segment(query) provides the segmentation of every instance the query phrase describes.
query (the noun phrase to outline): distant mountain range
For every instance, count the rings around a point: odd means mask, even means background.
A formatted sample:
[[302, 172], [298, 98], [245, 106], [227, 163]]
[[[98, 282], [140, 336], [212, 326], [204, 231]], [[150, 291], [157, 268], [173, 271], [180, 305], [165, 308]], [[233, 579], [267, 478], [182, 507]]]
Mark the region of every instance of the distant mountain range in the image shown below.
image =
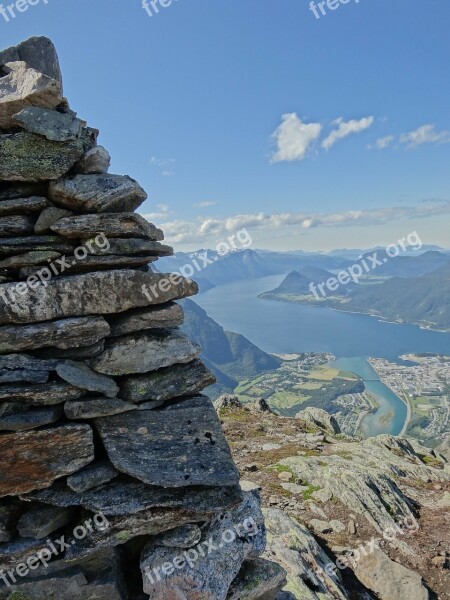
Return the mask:
[[422, 326], [446, 331], [450, 331], [450, 261], [446, 264], [430, 273], [416, 277], [402, 278], [398, 277], [388, 280], [381, 285], [359, 286], [354, 292], [344, 309], [360, 312], [368, 312], [392, 321], [415, 323]]
[[[383, 248], [359, 254], [357, 260], [348, 260], [354, 250], [344, 251], [347, 255], [293, 252], [277, 252], [247, 249], [233, 251], [224, 257], [211, 250], [200, 250], [190, 253], [179, 253], [172, 257], [161, 258], [158, 262], [158, 271], [179, 272], [193, 278], [199, 283], [200, 291], [205, 292], [214, 287], [232, 282], [275, 275], [287, 275], [277, 289], [262, 294], [261, 298], [317, 304], [347, 311], [371, 314], [393, 321], [415, 323], [425, 327], [442, 330], [450, 330], [450, 285], [449, 281], [450, 255], [443, 251], [432, 248], [414, 256], [407, 253], [391, 258], [386, 256]], [[346, 285], [341, 285], [334, 291], [326, 291], [326, 298], [317, 299], [311, 292], [310, 283], [319, 284], [359, 263], [371, 264], [370, 258], [376, 252], [380, 263], [372, 270], [365, 272], [360, 284], [351, 281]], [[224, 377], [235, 377], [229, 365], [221, 369]], [[227, 338], [230, 349], [231, 340]], [[217, 364], [226, 364], [227, 360]]]
[[[260, 295], [261, 298], [267, 298], [271, 299], [271, 295], [277, 295], [312, 296], [311, 283], [318, 284], [327, 280], [334, 275], [330, 272], [316, 267], [306, 267], [300, 271], [291, 271], [277, 288], [269, 292]], [[346, 295], [356, 284], [350, 284], [342, 288], [341, 294]]]
[[[328, 272], [323, 274], [325, 279], [340, 271], [350, 268], [356, 261], [345, 256], [295, 252], [287, 253], [246, 249], [233, 251], [223, 257], [213, 250], [200, 250], [189, 253], [178, 253], [172, 257], [159, 258], [157, 267], [159, 271], [172, 272], [181, 272], [197, 281], [202, 293], [214, 287], [236, 281], [275, 275], [285, 275], [293, 271], [299, 272], [312, 281], [317, 279], [307, 274], [307, 270], [316, 269]], [[368, 275], [370, 277], [409, 277], [422, 275], [432, 271], [450, 262], [450, 256], [440, 251], [430, 250], [416, 256], [404, 255], [390, 259]], [[358, 256], [367, 259], [373, 252], [361, 252]], [[316, 277], [322, 277], [317, 270]]]
[[232, 392], [242, 380], [256, 376], [264, 372], [278, 368], [282, 361], [266, 353], [252, 343], [242, 335], [226, 331], [206, 313], [207, 312], [191, 300], [183, 300], [182, 304], [185, 312], [185, 322], [182, 328], [188, 336], [201, 346], [203, 350], [201, 357], [217, 378], [217, 384], [207, 389], [208, 394], [214, 398], [225, 392]]
[[230, 252], [225, 257], [212, 250], [201, 250], [191, 253], [178, 253], [172, 257], [164, 257], [157, 262], [159, 271], [178, 272], [189, 275], [193, 271], [190, 276], [199, 284], [200, 292], [204, 292], [219, 285], [234, 281], [267, 276], [275, 273], [265, 263], [264, 259], [251, 249]]
[[[391, 258], [381, 265], [377, 266], [375, 270], [368, 274], [378, 277], [413, 277], [423, 275], [431, 272], [450, 263], [450, 256], [435, 250], [430, 250], [421, 254], [412, 256], [410, 255]], [[367, 260], [373, 253], [363, 253], [363, 258]], [[378, 254], [378, 258], [385, 256], [381, 250]], [[367, 263], [370, 265], [370, 261]]]
[[[354, 284], [342, 285], [334, 292], [327, 291], [327, 297], [316, 299], [309, 288], [311, 282], [319, 283], [317, 277], [323, 276], [321, 281], [325, 282], [332, 275], [328, 271], [321, 274], [314, 270], [309, 279], [304, 272], [291, 272], [277, 288], [259, 296], [264, 299], [296, 302], [330, 307], [345, 311], [369, 314], [396, 322], [414, 323], [424, 327], [446, 331], [450, 331], [450, 259], [444, 260], [445, 256], [438, 252], [428, 252], [423, 255], [402, 264], [396, 263], [403, 268], [403, 272], [420, 272], [433, 266], [443, 264], [432, 271], [418, 276], [394, 277], [377, 284]], [[406, 257], [401, 258], [406, 261]]]
[[[384, 247], [379, 246], [368, 249], [336, 249], [327, 253], [330, 256], [338, 256], [353, 260], [357, 260], [361, 255], [371, 253], [375, 251], [383, 251]], [[420, 251], [424, 253], [430, 251], [438, 251], [445, 254], [450, 254], [450, 250], [447, 250], [436, 245], [423, 245]], [[412, 255], [416, 254], [416, 250], [409, 249], [403, 254], [408, 255]]]

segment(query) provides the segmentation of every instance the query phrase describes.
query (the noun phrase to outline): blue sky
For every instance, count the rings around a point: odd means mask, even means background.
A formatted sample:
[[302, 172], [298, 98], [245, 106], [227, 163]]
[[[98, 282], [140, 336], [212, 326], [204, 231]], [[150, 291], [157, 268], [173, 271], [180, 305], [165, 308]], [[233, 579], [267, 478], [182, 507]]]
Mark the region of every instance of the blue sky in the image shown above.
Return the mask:
[[180, 250], [214, 245], [246, 226], [258, 248], [324, 250], [340, 247], [363, 247], [392, 243], [416, 229], [424, 242], [450, 246], [450, 185], [449, 42], [450, 2], [441, 0], [351, 0], [317, 19], [309, 8], [309, 0], [177, 0], [150, 18], [137, 0], [42, 0], [7, 23], [0, 15], [0, 45], [5, 48], [33, 35], [47, 35], [56, 43], [63, 69], [66, 96], [79, 115], [101, 130], [100, 141], [113, 156], [112, 172], [133, 175], [147, 190], [150, 197], [140, 211], [164, 226], [169, 240]]

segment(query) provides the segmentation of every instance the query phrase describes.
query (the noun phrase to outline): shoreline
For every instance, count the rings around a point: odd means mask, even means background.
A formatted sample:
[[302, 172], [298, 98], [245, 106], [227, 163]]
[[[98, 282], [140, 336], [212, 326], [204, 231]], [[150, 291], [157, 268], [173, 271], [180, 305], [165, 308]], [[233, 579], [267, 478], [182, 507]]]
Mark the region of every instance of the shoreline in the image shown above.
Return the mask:
[[371, 357], [369, 357], [368, 360], [369, 363], [377, 374], [381, 382], [401, 401], [405, 404], [407, 408], [407, 412], [404, 424], [401, 430], [398, 435], [398, 437], [404, 437], [406, 433], [412, 418], [412, 409], [410, 401], [407, 397], [404, 398], [396, 391], [385, 381], [382, 378], [375, 366], [371, 361]]
[[450, 329], [440, 329], [424, 326], [423, 324], [416, 322], [402, 321], [390, 320], [382, 315], [368, 312], [351, 310], [345, 310], [341, 308], [334, 307], [326, 304], [314, 303], [278, 298], [275, 296], [265, 296], [266, 294], [270, 294], [270, 292], [264, 292], [257, 296], [259, 299], [292, 304], [298, 304], [315, 308], [328, 308], [337, 312], [360, 315], [369, 316], [377, 319], [379, 322], [397, 325], [413, 325], [424, 331], [431, 331], [439, 333], [450, 333]]
[[357, 424], [356, 422], [354, 434], [356, 438], [358, 435], [363, 438], [363, 431], [361, 430], [361, 426], [363, 421], [370, 412], [370, 410], [363, 410], [358, 417]]

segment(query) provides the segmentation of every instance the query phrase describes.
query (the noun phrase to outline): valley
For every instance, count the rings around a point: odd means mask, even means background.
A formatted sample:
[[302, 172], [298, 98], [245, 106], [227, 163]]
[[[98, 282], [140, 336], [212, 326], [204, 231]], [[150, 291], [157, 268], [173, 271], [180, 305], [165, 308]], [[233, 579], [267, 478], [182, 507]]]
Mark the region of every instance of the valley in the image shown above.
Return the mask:
[[[322, 282], [328, 273], [345, 268], [353, 257], [343, 255], [286, 254], [246, 249], [234, 252], [212, 263], [200, 273], [203, 292], [193, 301], [185, 301], [186, 321], [183, 329], [203, 348], [202, 358], [215, 375], [218, 382], [206, 391], [213, 399], [224, 393], [235, 393], [246, 403], [264, 397], [276, 412], [284, 416], [292, 416], [309, 406], [325, 409], [334, 415], [344, 433], [365, 438], [385, 433], [396, 435], [405, 432], [435, 447], [449, 433], [447, 396], [431, 396], [421, 384], [430, 380], [428, 370], [432, 373], [433, 355], [450, 356], [450, 334], [402, 322], [409, 303], [414, 303], [418, 287], [422, 289], [430, 302], [429, 314], [438, 312], [442, 321], [446, 319], [447, 303], [445, 290], [449, 259], [447, 253], [429, 250], [418, 256], [399, 257], [380, 267], [376, 277], [368, 277], [343, 287], [345, 295], [316, 299], [309, 289], [310, 282]], [[384, 286], [396, 289], [405, 300], [397, 306], [397, 318], [381, 320], [356, 309], [350, 311], [351, 306], [365, 295], [382, 297]], [[160, 260], [167, 271], [196, 257], [198, 252]], [[298, 265], [300, 270], [287, 274], [268, 274], [282, 269]], [[420, 358], [419, 365], [411, 362], [410, 355]], [[441, 289], [445, 289], [438, 303], [431, 298], [438, 297]], [[265, 298], [273, 296], [281, 302], [268, 302]], [[417, 381], [412, 391], [411, 380]]]
[[283, 362], [278, 369], [241, 382], [236, 388], [234, 392], [244, 404], [254, 402], [260, 398], [264, 398], [278, 415], [293, 417], [300, 411], [308, 407], [320, 408], [332, 414], [338, 422], [343, 433], [352, 436], [359, 436], [359, 427], [362, 419], [367, 412], [377, 409], [378, 404], [366, 389], [362, 379], [353, 373], [342, 371], [329, 365], [334, 360], [334, 356], [327, 354], [308, 353], [296, 355], [278, 356]]

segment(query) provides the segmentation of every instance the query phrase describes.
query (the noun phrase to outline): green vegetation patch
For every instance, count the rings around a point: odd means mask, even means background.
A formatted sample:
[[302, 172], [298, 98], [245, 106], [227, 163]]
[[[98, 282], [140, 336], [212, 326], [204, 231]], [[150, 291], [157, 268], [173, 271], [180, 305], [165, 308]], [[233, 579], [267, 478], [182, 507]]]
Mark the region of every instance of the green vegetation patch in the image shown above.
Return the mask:
[[290, 474], [294, 477], [294, 474], [290, 468], [284, 465], [279, 464], [275, 464], [268, 467], [267, 469], [270, 471], [278, 473], [286, 472]]
[[308, 500], [312, 499], [312, 494], [316, 491], [320, 490], [322, 488], [310, 484], [306, 490], [304, 490], [302, 495], [303, 495], [304, 500]]
[[316, 380], [325, 381], [330, 381], [334, 379], [339, 375], [340, 371], [334, 368], [325, 365], [319, 367], [310, 374], [309, 374], [308, 378]]
[[428, 466], [441, 469], [443, 468], [443, 464], [437, 459], [431, 456], [427, 455], [419, 455], [420, 459]]

